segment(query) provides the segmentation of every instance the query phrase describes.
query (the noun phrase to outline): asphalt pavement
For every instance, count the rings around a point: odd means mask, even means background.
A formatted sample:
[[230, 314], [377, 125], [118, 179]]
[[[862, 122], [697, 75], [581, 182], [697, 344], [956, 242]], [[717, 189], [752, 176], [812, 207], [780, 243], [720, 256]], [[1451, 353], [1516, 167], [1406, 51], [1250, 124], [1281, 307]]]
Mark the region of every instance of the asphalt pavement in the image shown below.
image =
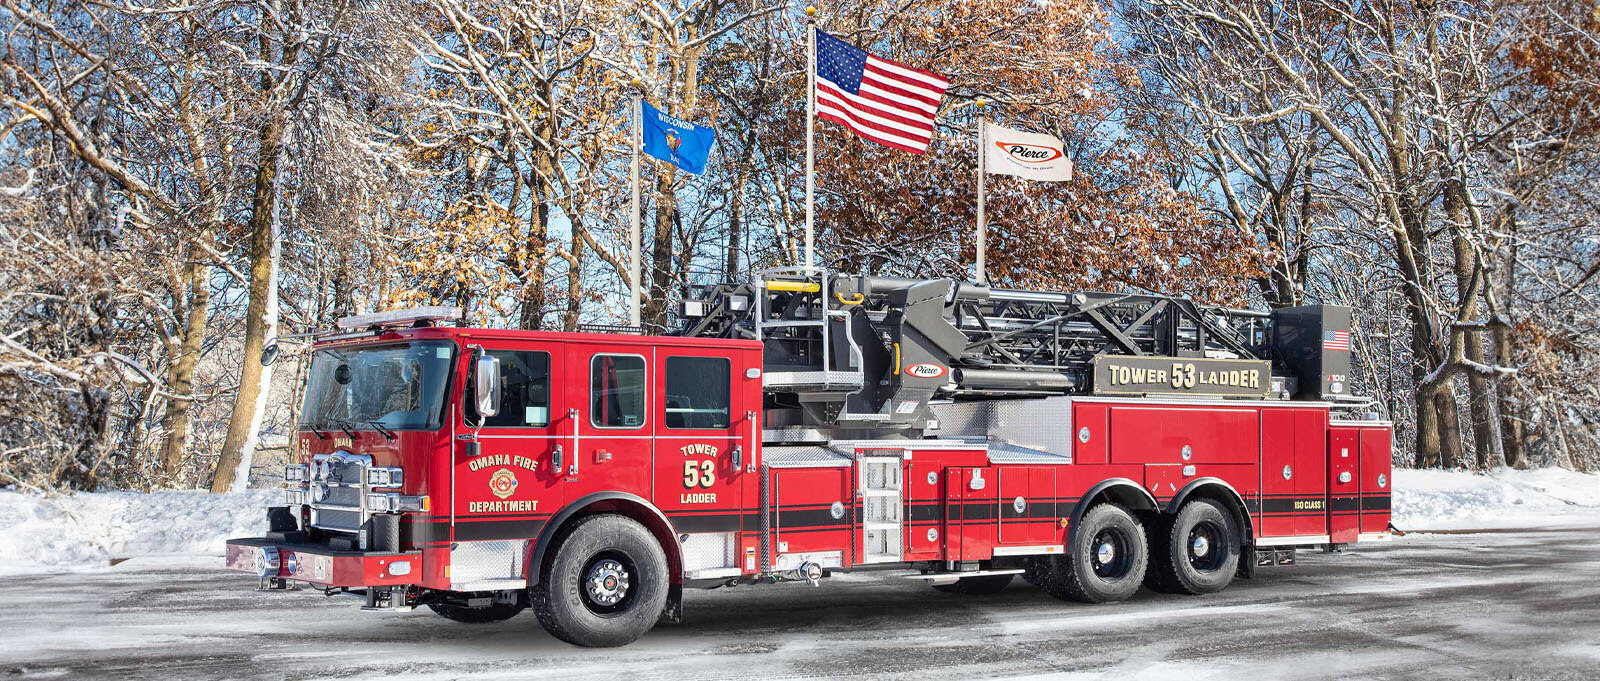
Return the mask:
[[1062, 602], [1020, 581], [992, 597], [945, 594], [892, 572], [834, 576], [819, 587], [799, 584], [727, 588], [686, 593], [686, 623], [658, 627], [639, 642], [621, 649], [593, 650], [572, 647], [547, 636], [530, 613], [493, 625], [458, 625], [423, 609], [410, 613], [361, 613], [358, 600], [306, 591], [257, 593], [251, 576], [221, 571], [218, 557], [147, 557], [88, 571], [0, 576], [0, 679], [560, 679], [666, 679], [882, 678], [926, 680], [982, 678], [1249, 679], [1600, 679], [1600, 527], [1465, 534], [1415, 534], [1338, 553], [1303, 553], [1297, 566], [1270, 569], [1219, 594], [1193, 598], [1142, 592], [1129, 602], [1094, 606]]

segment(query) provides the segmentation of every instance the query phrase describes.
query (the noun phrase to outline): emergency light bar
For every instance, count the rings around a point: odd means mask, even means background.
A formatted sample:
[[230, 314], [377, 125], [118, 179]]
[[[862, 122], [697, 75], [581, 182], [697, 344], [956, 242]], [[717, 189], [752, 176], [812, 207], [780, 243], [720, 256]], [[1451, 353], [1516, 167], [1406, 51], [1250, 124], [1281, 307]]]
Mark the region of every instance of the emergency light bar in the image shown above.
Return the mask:
[[362, 329], [374, 327], [410, 325], [422, 322], [452, 321], [463, 317], [462, 308], [451, 306], [423, 306], [410, 308], [343, 317], [337, 321], [337, 326], [342, 329]]

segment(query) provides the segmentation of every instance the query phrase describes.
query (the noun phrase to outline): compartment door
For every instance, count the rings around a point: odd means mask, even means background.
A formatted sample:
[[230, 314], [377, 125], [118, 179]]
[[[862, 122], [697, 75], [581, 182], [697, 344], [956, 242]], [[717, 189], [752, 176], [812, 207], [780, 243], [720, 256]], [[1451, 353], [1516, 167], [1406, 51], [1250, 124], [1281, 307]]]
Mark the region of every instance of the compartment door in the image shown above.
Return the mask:
[[1360, 452], [1356, 429], [1335, 427], [1329, 430], [1328, 515], [1331, 540], [1336, 543], [1354, 542], [1359, 532], [1360, 486], [1359, 472]]
[[1366, 533], [1386, 532], [1390, 521], [1391, 480], [1392, 472], [1391, 430], [1386, 427], [1369, 427], [1360, 429], [1360, 442], [1361, 454], [1360, 477], [1361, 504], [1360, 531]]
[[1293, 473], [1295, 498], [1293, 506], [1296, 536], [1319, 536], [1328, 534], [1328, 450], [1328, 411], [1321, 409], [1295, 409], [1295, 464]]
[[942, 464], [934, 461], [913, 461], [907, 463], [904, 484], [906, 498], [905, 503], [905, 561], [943, 559], [944, 512]]
[[1294, 498], [1295, 438], [1295, 425], [1294, 410], [1283, 408], [1272, 408], [1261, 411], [1261, 439], [1260, 502], [1257, 526], [1262, 537], [1282, 537], [1295, 535], [1293, 512]]

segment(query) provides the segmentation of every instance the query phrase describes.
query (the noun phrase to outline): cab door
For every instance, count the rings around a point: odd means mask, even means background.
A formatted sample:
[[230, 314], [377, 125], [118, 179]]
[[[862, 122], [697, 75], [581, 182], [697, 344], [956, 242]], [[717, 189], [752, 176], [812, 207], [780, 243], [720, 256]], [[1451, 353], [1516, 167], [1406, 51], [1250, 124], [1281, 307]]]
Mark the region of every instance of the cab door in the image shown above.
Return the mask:
[[486, 418], [475, 411], [470, 373], [462, 394], [461, 422], [455, 425], [457, 435], [452, 444], [454, 542], [536, 537], [543, 519], [558, 511], [565, 501], [563, 474], [557, 464], [565, 457], [565, 440], [559, 431], [568, 397], [556, 388], [566, 382], [562, 342], [518, 342], [484, 350], [499, 361], [501, 379], [499, 412]]
[[658, 424], [652, 413], [658, 392], [652, 370], [654, 363], [652, 346], [627, 343], [569, 344], [567, 365], [569, 406], [560, 431], [570, 438], [572, 455], [566, 467], [566, 495], [571, 502], [597, 492], [622, 492], [650, 499], [654, 431]]
[[739, 532], [742, 528], [746, 479], [755, 477], [755, 452], [750, 444], [751, 420], [758, 417], [744, 401], [746, 391], [732, 389], [741, 382], [735, 379], [735, 371], [741, 369], [727, 351], [706, 348], [662, 346], [657, 348], [654, 376], [660, 397], [652, 411], [657, 424], [654, 487], [656, 504], [670, 517], [679, 533]]

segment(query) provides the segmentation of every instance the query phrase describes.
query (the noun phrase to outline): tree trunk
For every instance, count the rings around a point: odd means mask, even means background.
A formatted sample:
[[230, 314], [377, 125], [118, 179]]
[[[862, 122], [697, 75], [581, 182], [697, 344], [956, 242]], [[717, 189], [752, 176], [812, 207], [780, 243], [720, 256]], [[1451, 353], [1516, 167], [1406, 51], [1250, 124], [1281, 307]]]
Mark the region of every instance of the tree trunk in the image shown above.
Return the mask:
[[[1465, 226], [1467, 221], [1464, 189], [1459, 180], [1451, 180], [1445, 187], [1443, 204], [1452, 234], [1452, 244], [1454, 252], [1454, 271], [1458, 290], [1463, 297], [1457, 319], [1472, 322], [1478, 316], [1476, 291], [1480, 285], [1475, 279], [1481, 266], [1479, 259], [1468, 238]], [[1467, 378], [1469, 393], [1469, 413], [1474, 439], [1477, 469], [1486, 470], [1504, 462], [1497, 421], [1496, 408], [1489, 379], [1477, 372], [1469, 372]], [[1459, 331], [1463, 349], [1463, 356], [1469, 361], [1481, 364], [1486, 360], [1481, 332], [1475, 329]]]
[[563, 319], [563, 330], [569, 332], [578, 331], [582, 306], [582, 268], [585, 250], [581, 220], [572, 220], [569, 265], [567, 277], [567, 300], [566, 309]]
[[744, 228], [744, 192], [749, 180], [751, 163], [755, 142], [755, 134], [753, 129], [746, 132], [741, 141], [742, 148], [737, 164], [730, 198], [729, 213], [728, 239], [724, 273], [727, 281], [736, 282], [739, 275], [742, 239]]
[[[1528, 468], [1525, 396], [1521, 394], [1516, 381], [1504, 381], [1498, 392], [1501, 436], [1507, 465], [1519, 469]], [[1513, 313], [1517, 292], [1516, 270], [1518, 266], [1518, 223], [1514, 206], [1508, 218], [1508, 254], [1505, 264], [1501, 314], [1509, 318]], [[1497, 362], [1503, 366], [1516, 368], [1518, 363], [1516, 341], [1511, 329], [1504, 325], [1497, 325], [1492, 334]]]
[[674, 278], [672, 265], [673, 245], [673, 215], [677, 209], [675, 196], [672, 190], [672, 171], [658, 167], [656, 186], [657, 196], [653, 237], [650, 283], [642, 312], [645, 325], [653, 331], [658, 332], [665, 328], [667, 321], [667, 306], [669, 291]]
[[167, 390], [174, 395], [169, 398], [163, 425], [166, 432], [161, 454], [162, 471], [169, 483], [177, 483], [189, 436], [193, 398], [192, 394], [195, 369], [202, 350], [208, 320], [210, 267], [191, 260], [185, 267], [188, 292], [187, 324], [182, 334], [176, 357], [171, 358], [168, 375]]
[[277, 302], [276, 297], [277, 262], [279, 251], [277, 228], [278, 184], [285, 124], [281, 117], [276, 117], [261, 131], [258, 169], [253, 184], [252, 212], [249, 223], [251, 237], [249, 299], [246, 315], [246, 333], [241, 362], [242, 366], [227, 433], [211, 484], [211, 491], [217, 493], [243, 489], [246, 484], [270, 385], [271, 368], [262, 365], [259, 360], [266, 338], [276, 333]]
[[545, 280], [545, 245], [547, 240], [552, 187], [541, 187], [534, 195], [535, 205], [530, 216], [527, 236], [523, 245], [521, 310], [519, 328], [529, 330], [541, 329], [546, 300]]
[[1438, 415], [1438, 428], [1441, 466], [1447, 469], [1460, 468], [1463, 464], [1463, 452], [1457, 399], [1449, 383], [1445, 384], [1433, 394], [1433, 402]]
[[1419, 391], [1413, 394], [1414, 402], [1416, 429], [1416, 445], [1414, 463], [1415, 468], [1432, 468], [1440, 466], [1439, 454], [1440, 450], [1439, 440], [1438, 417], [1431, 394], [1426, 395]]

